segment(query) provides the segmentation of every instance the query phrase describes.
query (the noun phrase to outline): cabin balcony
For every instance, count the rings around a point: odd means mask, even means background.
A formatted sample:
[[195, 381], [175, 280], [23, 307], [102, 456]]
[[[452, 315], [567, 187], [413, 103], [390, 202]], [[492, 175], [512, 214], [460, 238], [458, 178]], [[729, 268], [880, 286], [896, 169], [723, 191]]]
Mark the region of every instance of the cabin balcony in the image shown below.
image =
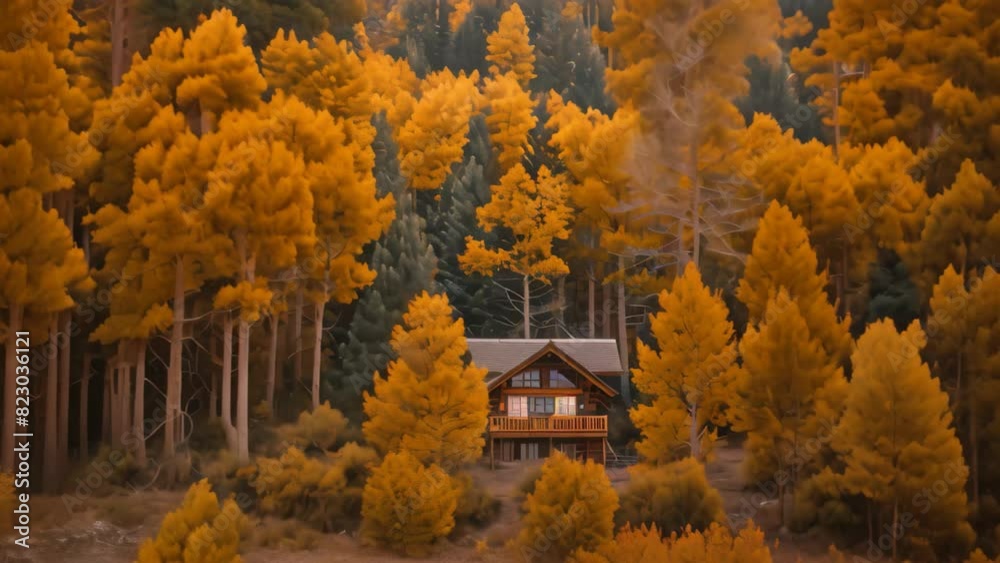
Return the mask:
[[492, 437], [501, 438], [519, 438], [549, 436], [556, 437], [606, 437], [608, 427], [607, 416], [603, 415], [567, 416], [527, 417], [489, 416], [489, 432]]

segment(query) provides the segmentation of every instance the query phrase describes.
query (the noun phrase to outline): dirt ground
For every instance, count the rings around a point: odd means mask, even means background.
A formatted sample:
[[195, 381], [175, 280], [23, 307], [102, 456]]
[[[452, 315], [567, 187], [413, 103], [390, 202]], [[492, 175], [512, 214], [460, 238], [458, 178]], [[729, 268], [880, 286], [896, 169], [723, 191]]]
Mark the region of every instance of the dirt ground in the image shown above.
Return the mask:
[[[11, 548], [8, 541], [0, 548], [0, 563], [60, 563], [74, 561], [93, 563], [129, 563], [134, 561], [139, 545], [156, 531], [163, 516], [180, 503], [184, 492], [147, 491], [129, 496], [115, 496], [86, 500], [87, 511], [70, 515], [60, 497], [33, 497], [32, 507], [33, 513], [31, 549]], [[505, 464], [493, 470], [481, 465], [472, 469], [473, 477], [502, 503], [498, 518], [485, 529], [464, 531], [423, 560], [447, 563], [470, 562], [496, 563], [518, 561], [503, 545], [518, 531], [521, 482], [535, 471], [540, 461], [521, 464]], [[752, 509], [755, 521], [767, 530], [770, 541], [779, 540], [774, 555], [776, 563], [826, 563], [827, 537], [782, 535], [776, 527], [777, 507], [771, 502], [755, 505], [761, 498], [744, 489], [740, 468], [742, 453], [738, 444], [720, 444], [716, 458], [707, 468], [710, 480], [722, 493], [727, 511], [735, 521]], [[250, 546], [245, 549], [244, 560], [248, 563], [306, 563], [355, 562], [366, 563], [412, 561], [379, 549], [362, 546], [356, 538], [345, 534], [323, 534], [313, 550], [295, 552]], [[623, 490], [629, 478], [625, 469], [609, 469], [609, 476], [617, 489]], [[484, 539], [491, 548], [484, 554], [477, 553], [475, 543]]]

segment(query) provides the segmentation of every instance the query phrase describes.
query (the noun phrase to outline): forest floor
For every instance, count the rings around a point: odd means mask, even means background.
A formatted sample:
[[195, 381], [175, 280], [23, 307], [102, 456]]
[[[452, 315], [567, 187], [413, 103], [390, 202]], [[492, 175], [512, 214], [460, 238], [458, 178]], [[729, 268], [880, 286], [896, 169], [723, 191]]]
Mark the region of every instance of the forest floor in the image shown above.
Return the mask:
[[[181, 503], [182, 491], [147, 491], [127, 496], [123, 494], [86, 500], [87, 510], [70, 514], [60, 497], [32, 497], [32, 519], [31, 550], [12, 547], [5, 541], [0, 549], [0, 563], [61, 563], [71, 561], [84, 561], [90, 563], [128, 563], [134, 561], [139, 545], [156, 531], [164, 515]], [[518, 561], [519, 557], [502, 546], [517, 534], [522, 482], [536, 474], [539, 463], [505, 464], [492, 471], [486, 466], [476, 466], [472, 476], [502, 503], [497, 520], [484, 529], [461, 531], [424, 560], [447, 563], [470, 562], [496, 563]], [[738, 521], [751, 510], [755, 521], [764, 528], [770, 541], [778, 540], [778, 547], [773, 550], [775, 563], [826, 563], [829, 538], [779, 533], [777, 525], [777, 507], [771, 502], [755, 504], [761, 497], [745, 489], [741, 473], [742, 451], [739, 445], [720, 442], [715, 459], [708, 467], [709, 480], [722, 493], [726, 509], [732, 519]], [[409, 560], [379, 549], [361, 546], [359, 541], [349, 533], [322, 535], [314, 549], [307, 551], [286, 551], [256, 547], [252, 543], [244, 548], [244, 560], [248, 563], [392, 562]], [[610, 469], [609, 474], [616, 489], [624, 491], [629, 475], [625, 469]], [[485, 540], [491, 548], [484, 553], [476, 553], [475, 542]]]

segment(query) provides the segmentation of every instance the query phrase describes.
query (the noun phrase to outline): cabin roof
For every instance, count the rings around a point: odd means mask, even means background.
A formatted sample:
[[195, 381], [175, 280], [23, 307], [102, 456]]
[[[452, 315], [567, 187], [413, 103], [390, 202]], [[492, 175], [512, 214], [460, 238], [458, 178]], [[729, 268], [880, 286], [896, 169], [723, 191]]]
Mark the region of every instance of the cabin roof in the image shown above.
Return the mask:
[[618, 393], [601, 378], [622, 375], [622, 367], [616, 341], [611, 339], [477, 339], [471, 338], [467, 341], [472, 360], [477, 366], [488, 370], [487, 383], [490, 389], [547, 354], [545, 352], [553, 352], [562, 357], [576, 369], [593, 380], [612, 396]]

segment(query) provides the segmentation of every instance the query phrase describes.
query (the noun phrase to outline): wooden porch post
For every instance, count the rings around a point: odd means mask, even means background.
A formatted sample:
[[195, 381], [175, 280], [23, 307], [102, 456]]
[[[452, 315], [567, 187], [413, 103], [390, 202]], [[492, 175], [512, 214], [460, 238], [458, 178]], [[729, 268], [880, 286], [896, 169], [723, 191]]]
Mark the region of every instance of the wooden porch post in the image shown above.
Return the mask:
[[554, 452], [553, 449], [553, 438], [550, 434], [549, 439], [549, 449], [548, 456], [552, 456]]
[[601, 441], [602, 449], [602, 460], [601, 458], [602, 465], [606, 465], [606, 447], [607, 443], [606, 439], [602, 439]]
[[489, 450], [490, 462], [490, 467], [492, 471], [494, 468], [494, 438], [490, 434], [490, 446]]

